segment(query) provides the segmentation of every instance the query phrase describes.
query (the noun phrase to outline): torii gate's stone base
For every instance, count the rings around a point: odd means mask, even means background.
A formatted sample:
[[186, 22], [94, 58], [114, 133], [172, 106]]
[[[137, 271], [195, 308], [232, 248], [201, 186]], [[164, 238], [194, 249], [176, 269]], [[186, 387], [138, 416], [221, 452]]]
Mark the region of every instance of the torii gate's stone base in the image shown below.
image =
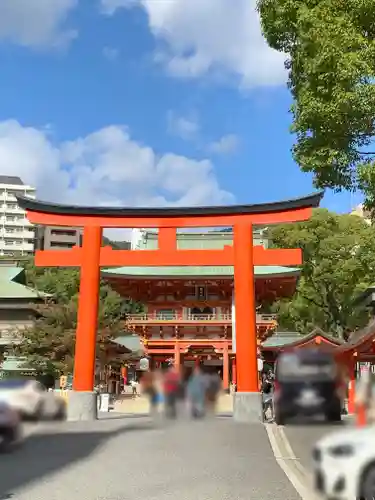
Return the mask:
[[75, 391], [71, 390], [68, 395], [67, 418], [68, 421], [92, 421], [98, 419], [98, 396], [96, 392], [87, 392]]
[[243, 423], [256, 423], [263, 422], [262, 399], [262, 395], [258, 392], [238, 392], [234, 394], [234, 398], [233, 417], [235, 421]]

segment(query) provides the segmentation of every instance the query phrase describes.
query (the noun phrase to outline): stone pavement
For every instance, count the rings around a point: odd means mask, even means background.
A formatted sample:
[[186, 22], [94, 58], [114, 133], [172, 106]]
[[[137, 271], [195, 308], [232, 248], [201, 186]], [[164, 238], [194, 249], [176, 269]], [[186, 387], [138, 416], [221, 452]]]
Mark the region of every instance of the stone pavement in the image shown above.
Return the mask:
[[[135, 398], [128, 398], [117, 400], [114, 405], [114, 409], [116, 412], [125, 414], [129, 415], [133, 414], [146, 415], [149, 413], [149, 402], [147, 397], [139, 396]], [[219, 398], [217, 408], [217, 414], [232, 414], [233, 410], [233, 396], [228, 394], [222, 394]]]
[[197, 422], [179, 421], [166, 425], [161, 422], [154, 423], [149, 419], [141, 417], [129, 419], [122, 416], [111, 415], [107, 419], [89, 423], [53, 423], [37, 429], [27, 440], [23, 446], [12, 454], [0, 456], [0, 500], [176, 500], [289, 500], [301, 500], [274, 458], [265, 428], [262, 424], [246, 425], [237, 424], [230, 418], [214, 418]]

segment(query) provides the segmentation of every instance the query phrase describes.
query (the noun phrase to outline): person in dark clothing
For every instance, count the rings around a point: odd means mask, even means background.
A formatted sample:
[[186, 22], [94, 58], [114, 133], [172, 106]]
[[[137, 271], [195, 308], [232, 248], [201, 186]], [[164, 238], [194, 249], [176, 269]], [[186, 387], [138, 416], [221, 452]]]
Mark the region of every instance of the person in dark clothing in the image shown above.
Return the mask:
[[148, 371], [143, 374], [141, 381], [143, 392], [147, 396], [149, 400], [151, 416], [155, 414], [157, 410], [158, 400], [158, 395], [155, 383], [155, 379], [153, 371]]
[[193, 418], [200, 418], [204, 416], [205, 410], [206, 382], [206, 380], [199, 366], [196, 367], [189, 380], [187, 386], [187, 394], [190, 405], [191, 410], [191, 414]]
[[266, 376], [264, 376], [262, 384], [261, 393], [262, 391], [263, 411], [264, 416], [265, 420], [268, 409], [271, 413], [271, 418], [273, 418], [273, 400], [274, 384], [274, 380], [272, 372], [268, 372]]

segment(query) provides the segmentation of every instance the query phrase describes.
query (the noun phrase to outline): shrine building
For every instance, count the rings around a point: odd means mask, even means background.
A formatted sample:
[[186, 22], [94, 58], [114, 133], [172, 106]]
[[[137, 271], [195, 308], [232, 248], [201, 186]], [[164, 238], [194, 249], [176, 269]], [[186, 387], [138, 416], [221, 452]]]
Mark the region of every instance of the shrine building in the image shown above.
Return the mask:
[[[156, 368], [168, 363], [187, 368], [199, 363], [217, 370], [222, 376], [224, 389], [228, 389], [231, 383], [236, 384], [236, 363], [234, 331], [235, 324], [233, 300], [234, 270], [232, 266], [181, 266], [149, 267], [122, 267], [103, 270], [102, 275], [110, 284], [112, 288], [125, 297], [129, 297], [145, 305], [145, 313], [129, 315], [127, 319], [127, 329], [141, 338], [145, 353], [149, 357], [151, 365]], [[300, 268], [279, 266], [254, 266], [255, 283], [257, 340], [259, 345], [275, 332], [277, 325], [277, 315], [268, 313], [269, 307], [277, 298], [289, 297], [294, 293]], [[187, 250], [219, 250], [234, 243], [232, 230], [212, 230], [203, 232], [177, 232], [177, 248]], [[133, 238], [132, 246], [134, 250], [156, 250], [158, 243], [158, 231], [134, 230], [137, 237]], [[264, 230], [253, 228], [253, 245], [268, 248], [268, 241]]]

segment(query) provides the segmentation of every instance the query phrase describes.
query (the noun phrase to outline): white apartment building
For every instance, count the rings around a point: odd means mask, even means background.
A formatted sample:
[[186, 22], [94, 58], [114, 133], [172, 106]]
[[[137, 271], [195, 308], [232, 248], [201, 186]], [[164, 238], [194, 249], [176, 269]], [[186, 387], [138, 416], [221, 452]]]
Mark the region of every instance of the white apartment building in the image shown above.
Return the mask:
[[25, 195], [35, 199], [35, 188], [24, 184], [19, 177], [8, 176], [0, 175], [0, 256], [26, 255], [33, 254], [35, 245], [35, 228], [26, 217], [26, 212], [18, 206], [15, 195]]
[[365, 220], [368, 224], [371, 224], [371, 214], [367, 211], [364, 208], [363, 204], [360, 204], [354, 208], [351, 213], [351, 215], [355, 215], [360, 217]]

